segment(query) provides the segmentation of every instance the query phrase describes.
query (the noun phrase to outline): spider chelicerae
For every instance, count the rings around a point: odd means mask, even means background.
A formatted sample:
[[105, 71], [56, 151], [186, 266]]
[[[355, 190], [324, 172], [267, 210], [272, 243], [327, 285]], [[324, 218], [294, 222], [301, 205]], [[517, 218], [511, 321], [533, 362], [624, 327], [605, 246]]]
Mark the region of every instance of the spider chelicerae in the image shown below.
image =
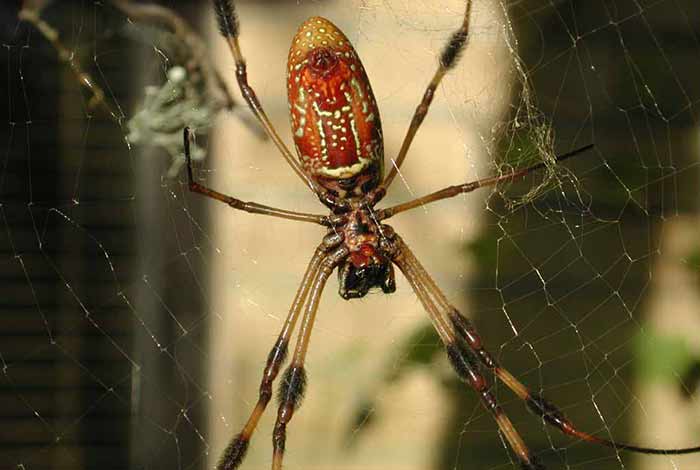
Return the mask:
[[[451, 35], [440, 56], [438, 66], [414, 114], [400, 150], [388, 174], [384, 176], [383, 142], [379, 112], [367, 76], [356, 52], [344, 34], [326, 18], [312, 17], [301, 25], [292, 42], [288, 60], [287, 83], [292, 130], [299, 161], [292, 154], [271, 124], [247, 78], [246, 64], [238, 42], [239, 24], [233, 0], [214, 0], [220, 32], [226, 39], [236, 65], [236, 77], [243, 97], [286, 161], [330, 211], [329, 216], [301, 213], [243, 201], [201, 185], [194, 180], [190, 155], [191, 131], [183, 130], [189, 189], [243, 211], [327, 226], [327, 233], [312, 256], [278, 338], [269, 354], [260, 386], [258, 401], [242, 431], [231, 440], [218, 465], [218, 470], [233, 470], [241, 464], [257, 424], [272, 397], [272, 386], [288, 353], [291, 336], [301, 319], [290, 365], [283, 375], [278, 395], [279, 403], [273, 434], [273, 470], [282, 469], [287, 426], [300, 404], [306, 386], [305, 359], [321, 295], [328, 279], [334, 270], [338, 272], [340, 296], [346, 299], [360, 298], [376, 287], [389, 294], [395, 291], [394, 264], [403, 273], [428, 314], [445, 348], [450, 362], [458, 376], [477, 393], [485, 408], [490, 412], [523, 469], [542, 469], [494, 397], [486, 371], [501, 381], [546, 423], [575, 438], [619, 449], [651, 454], [680, 454], [700, 452], [700, 447], [677, 449], [659, 449], [633, 446], [591, 435], [577, 429], [557, 407], [529, 389], [499, 364], [486, 349], [473, 324], [453, 306], [398, 234], [383, 221], [399, 213], [476, 189], [518, 179], [544, 167], [543, 163], [497, 176], [445, 188], [420, 198], [384, 209], [375, 209], [392, 183], [430, 106], [436, 89], [445, 75], [456, 63], [469, 38], [471, 0], [466, 0], [461, 26]], [[558, 162], [582, 153], [593, 146], [589, 145], [555, 158]]]

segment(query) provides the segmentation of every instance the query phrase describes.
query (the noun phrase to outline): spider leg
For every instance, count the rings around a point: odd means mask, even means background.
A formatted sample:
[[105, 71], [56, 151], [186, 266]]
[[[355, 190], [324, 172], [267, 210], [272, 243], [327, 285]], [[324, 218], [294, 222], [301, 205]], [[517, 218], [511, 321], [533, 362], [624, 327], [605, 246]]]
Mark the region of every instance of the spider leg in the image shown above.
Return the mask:
[[304, 313], [294, 354], [290, 365], [285, 372], [278, 393], [279, 407], [272, 437], [273, 445], [273, 455], [272, 470], [281, 470], [286, 439], [286, 429], [295, 411], [300, 405], [305, 391], [306, 381], [306, 375], [304, 364], [307, 350], [321, 295], [329, 276], [341, 261], [348, 255], [347, 247], [341, 246], [322, 260], [309, 290]]
[[236, 209], [251, 213], [271, 216], [298, 221], [315, 223], [320, 225], [329, 226], [334, 224], [328, 216], [296, 212], [267, 206], [253, 202], [246, 202], [213, 190], [194, 181], [190, 153], [190, 141], [193, 135], [187, 126], [184, 130], [184, 144], [187, 172], [189, 190], [222, 202]]
[[471, 321], [465, 317], [451, 304], [432, 278], [418, 261], [409, 249], [405, 248], [405, 263], [414, 270], [414, 275], [422, 284], [431, 300], [437, 304], [438, 315], [442, 323], [451, 324], [460, 340], [467, 346], [482, 365], [488, 369], [524, 402], [533, 413], [541, 418], [546, 423], [558, 429], [564, 434], [589, 442], [617, 449], [646, 454], [669, 455], [678, 455], [696, 453], [700, 452], [700, 446], [675, 449], [661, 449], [637, 446], [597, 437], [579, 430], [564, 414], [560, 409], [540, 395], [535, 394], [507, 370], [502, 367], [485, 348], [482, 340]]
[[325, 238], [323, 244], [318, 247], [309, 263], [291, 306], [287, 317], [280, 333], [268, 356], [259, 389], [259, 397], [256, 405], [241, 432], [234, 437], [225, 450], [217, 466], [217, 470], [234, 470], [239, 466], [245, 456], [251, 438], [257, 426], [259, 420], [266, 408], [272, 396], [272, 385], [277, 376], [279, 371], [287, 356], [289, 341], [313, 281], [316, 277], [322, 262], [327, 256], [328, 248], [334, 243], [330, 236]]
[[251, 110], [281, 153], [283, 157], [301, 179], [319, 196], [326, 193], [316, 182], [309, 177], [284, 143], [276, 131], [264, 110], [254, 90], [248, 83], [246, 63], [241, 51], [238, 40], [239, 32], [239, 23], [233, 0], [213, 0], [220, 32], [226, 40], [236, 65], [236, 76], [241, 93]]
[[[391, 207], [377, 211], [379, 220], [383, 220], [391, 217], [399, 213], [434, 202], [456, 196], [460, 194], [471, 192], [482, 187], [493, 186], [503, 182], [511, 182], [523, 178], [533, 172], [542, 169], [547, 165], [544, 161], [535, 165], [522, 169], [513, 171], [502, 175], [489, 177], [459, 185], [451, 186], [419, 198]], [[557, 163], [578, 155], [593, 148], [593, 143], [564, 154], [554, 157]]]
[[462, 24], [452, 35], [442, 51], [438, 67], [432, 79], [428, 85], [420, 102], [415, 111], [399, 152], [396, 158], [392, 160], [393, 165], [382, 184], [383, 188], [388, 188], [397, 174], [406, 156], [414, 138], [427, 114], [436, 90], [444, 76], [450, 69], [456, 65], [460, 54], [464, 48], [468, 39], [471, 4], [471, 0], [466, 0], [465, 11]]
[[475, 353], [458, 334], [454, 325], [441, 311], [441, 307], [431, 295], [431, 286], [425, 281], [422, 267], [408, 247], [397, 235], [395, 239], [397, 248], [393, 261], [403, 273], [427, 312], [446, 349], [448, 357], [453, 368], [461, 379], [475, 390], [484, 406], [493, 416], [502, 434], [516, 455], [523, 470], [544, 470], [531, 453], [508, 417], [497, 402], [490, 389], [491, 385], [481, 371], [481, 365]]
[[564, 413], [553, 404], [540, 395], [535, 394], [509, 372], [498, 364], [488, 351], [483, 348], [481, 339], [472, 323], [457, 310], [453, 308], [449, 315], [459, 334], [473, 351], [484, 365], [492, 370], [497, 377], [522, 400], [526, 402], [529, 409], [535, 414], [540, 417], [548, 424], [558, 429], [565, 434], [582, 440], [617, 449], [646, 454], [669, 455], [680, 455], [700, 452], [700, 446], [674, 449], [661, 449], [637, 446], [598, 437], [578, 430], [572, 422], [565, 417]]

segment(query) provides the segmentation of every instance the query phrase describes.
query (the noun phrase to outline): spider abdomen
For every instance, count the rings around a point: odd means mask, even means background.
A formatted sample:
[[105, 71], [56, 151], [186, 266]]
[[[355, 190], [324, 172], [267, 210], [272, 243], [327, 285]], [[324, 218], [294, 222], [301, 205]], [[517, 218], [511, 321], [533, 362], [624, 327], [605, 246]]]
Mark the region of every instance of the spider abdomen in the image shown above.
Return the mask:
[[296, 149], [304, 169], [323, 186], [348, 196], [359, 195], [378, 184], [383, 172], [383, 145], [379, 113], [371, 87], [363, 66], [356, 52], [345, 35], [333, 24], [324, 18], [312, 17], [302, 24], [293, 40], [289, 55], [287, 84], [291, 123]]

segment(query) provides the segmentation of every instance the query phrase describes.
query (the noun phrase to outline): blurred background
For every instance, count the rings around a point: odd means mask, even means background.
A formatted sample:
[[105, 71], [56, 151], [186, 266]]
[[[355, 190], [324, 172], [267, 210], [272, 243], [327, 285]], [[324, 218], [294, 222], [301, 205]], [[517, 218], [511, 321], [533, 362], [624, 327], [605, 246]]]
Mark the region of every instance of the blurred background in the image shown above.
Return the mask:
[[[244, 106], [236, 87], [233, 61], [216, 28], [209, 1], [134, 2], [125, 0], [6, 1], [1, 6], [0, 212], [0, 469], [212, 469], [229, 439], [240, 430], [255, 403], [261, 373], [309, 259], [324, 231], [314, 226], [241, 213], [187, 192], [181, 144], [183, 126], [196, 129], [196, 177], [203, 183], [244, 200], [318, 214], [324, 209], [290, 170]], [[666, 449], [700, 444], [700, 165], [700, 14], [694, 1], [473, 0], [470, 41], [458, 65], [445, 79], [383, 207], [453, 185], [531, 164], [593, 142], [595, 149], [523, 181], [461, 196], [397, 216], [391, 222], [455, 305], [475, 322], [491, 352], [530, 388], [557, 404], [583, 430], [612, 439]], [[437, 338], [407, 283], [399, 276], [397, 293], [344, 302], [332, 278], [324, 294], [308, 357], [309, 382], [305, 401], [289, 427], [285, 468], [514, 469], [519, 465], [472, 391], [454, 378]], [[290, 143], [285, 89], [286, 55], [297, 26], [311, 15], [327, 16], [345, 32], [363, 60], [381, 111], [387, 160], [396, 154], [412, 114], [435, 69], [440, 48], [460, 22], [465, 7], [462, 0], [240, 1], [241, 43], [251, 82], [282, 138]], [[533, 453], [550, 469], [697, 469], [700, 456], [636, 456], [577, 442], [548, 427], [500, 384], [492, 389]], [[251, 444], [243, 469], [269, 468], [275, 408], [272, 402]]]

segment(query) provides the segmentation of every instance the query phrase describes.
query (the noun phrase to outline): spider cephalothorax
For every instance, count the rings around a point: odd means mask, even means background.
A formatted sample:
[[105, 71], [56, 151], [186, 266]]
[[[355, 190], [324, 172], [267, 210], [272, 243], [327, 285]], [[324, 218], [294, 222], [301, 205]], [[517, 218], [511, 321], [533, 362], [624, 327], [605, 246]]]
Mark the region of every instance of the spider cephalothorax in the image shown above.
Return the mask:
[[396, 289], [394, 272], [392, 262], [387, 252], [387, 245], [393, 241], [393, 229], [386, 225], [379, 225], [373, 220], [369, 209], [361, 207], [352, 211], [346, 215], [347, 222], [338, 229], [342, 235], [343, 244], [347, 249], [349, 254], [338, 268], [339, 290], [339, 295], [346, 300], [363, 297], [374, 287], [380, 288], [385, 293], [393, 293]]
[[[194, 180], [189, 151], [190, 132], [185, 128], [184, 139], [189, 189], [247, 212], [312, 223], [327, 227], [328, 231], [309, 263], [278, 338], [269, 354], [260, 386], [258, 402], [241, 432], [233, 438], [223, 455], [217, 469], [232, 470], [240, 466], [258, 422], [272, 397], [272, 386], [287, 356], [290, 340], [299, 322], [298, 336], [290, 364], [283, 376], [278, 396], [279, 404], [273, 435], [273, 470], [281, 470], [288, 424], [301, 402], [306, 384], [305, 359], [322, 292], [331, 273], [338, 268], [341, 297], [348, 299], [361, 297], [374, 287], [387, 293], [395, 290], [393, 264], [399, 268], [429, 315], [457, 375], [476, 392], [485, 408], [493, 417], [523, 470], [540, 470], [544, 468], [531, 453], [492, 393], [489, 378], [494, 375], [521, 399], [546, 423], [575, 438], [615, 448], [654, 454], [677, 454], [700, 452], [700, 447], [681, 449], [656, 449], [632, 446], [581, 432], [553, 404], [531, 391], [498, 363], [488, 351], [473, 325], [454, 307], [399, 235], [381, 221], [407, 210], [505, 181], [516, 180], [544, 167], [544, 162], [505, 174], [445, 188], [414, 200], [388, 208], [375, 210], [396, 175], [429, 108], [438, 85], [457, 60], [468, 39], [471, 0], [467, 0], [461, 26], [453, 33], [442, 52], [437, 69], [416, 109], [401, 147], [387, 176], [383, 176], [383, 143], [378, 109], [364, 69], [355, 51], [345, 36], [328, 20], [314, 16], [303, 23], [293, 40], [289, 55], [287, 84], [293, 136], [300, 162], [295, 159], [268, 119], [253, 89], [248, 83], [246, 65], [238, 43], [239, 25], [232, 0], [214, 0], [220, 29], [227, 41], [236, 64], [236, 75], [242, 94], [250, 108], [293, 170], [331, 211], [330, 215], [307, 214], [242, 201], [199, 184]], [[555, 158], [559, 162], [590, 149], [590, 145]]]

